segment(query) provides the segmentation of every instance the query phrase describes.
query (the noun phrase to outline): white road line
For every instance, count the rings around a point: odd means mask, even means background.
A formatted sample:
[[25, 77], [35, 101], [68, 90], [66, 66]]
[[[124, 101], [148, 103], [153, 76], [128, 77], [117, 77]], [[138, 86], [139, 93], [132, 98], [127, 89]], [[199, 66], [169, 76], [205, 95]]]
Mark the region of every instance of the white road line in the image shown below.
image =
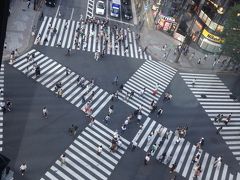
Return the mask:
[[74, 11], [74, 8], [72, 8], [71, 17], [70, 15], [70, 20], [72, 20]]
[[211, 176], [213, 169], [215, 158], [213, 157], [211, 157], [211, 159], [209, 163], [209, 164], [208, 168], [209, 166], [206, 177], [205, 179], [210, 179], [211, 177]]
[[192, 159], [194, 155], [196, 148], [197, 147], [193, 146], [189, 155], [187, 161], [185, 165], [185, 167], [183, 171], [182, 176], [186, 178], [187, 173], [191, 164]]
[[176, 172], [179, 172], [181, 168], [183, 163], [188, 151], [190, 144], [187, 140], [187, 142], [185, 146], [180, 159], [177, 165]]
[[140, 129], [139, 130], [133, 139], [132, 142], [139, 140], [138, 139], [141, 135], [143, 131], [146, 127], [150, 121], [151, 119], [148, 117], [143, 124], [142, 128]]

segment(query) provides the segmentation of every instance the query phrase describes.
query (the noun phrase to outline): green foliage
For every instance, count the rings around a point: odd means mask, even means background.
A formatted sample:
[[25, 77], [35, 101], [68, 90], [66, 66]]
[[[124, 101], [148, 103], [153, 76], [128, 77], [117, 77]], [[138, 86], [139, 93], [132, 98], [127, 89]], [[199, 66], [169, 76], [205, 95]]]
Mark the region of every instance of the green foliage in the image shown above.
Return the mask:
[[227, 15], [227, 17], [224, 26], [224, 30], [223, 34], [224, 38], [223, 51], [227, 56], [229, 56], [235, 61], [239, 63], [240, 63], [240, 4], [235, 5], [235, 6], [228, 10]]

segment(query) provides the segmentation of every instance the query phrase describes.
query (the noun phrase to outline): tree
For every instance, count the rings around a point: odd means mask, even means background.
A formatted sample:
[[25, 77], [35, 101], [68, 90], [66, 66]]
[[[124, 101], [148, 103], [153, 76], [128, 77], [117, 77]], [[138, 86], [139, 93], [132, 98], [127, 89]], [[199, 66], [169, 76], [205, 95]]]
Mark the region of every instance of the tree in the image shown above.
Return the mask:
[[227, 17], [224, 24], [224, 32], [223, 30], [224, 43], [222, 49], [224, 54], [232, 58], [230, 59], [236, 63], [236, 64], [240, 64], [240, 4], [236, 4], [236, 5], [229, 9], [227, 13]]

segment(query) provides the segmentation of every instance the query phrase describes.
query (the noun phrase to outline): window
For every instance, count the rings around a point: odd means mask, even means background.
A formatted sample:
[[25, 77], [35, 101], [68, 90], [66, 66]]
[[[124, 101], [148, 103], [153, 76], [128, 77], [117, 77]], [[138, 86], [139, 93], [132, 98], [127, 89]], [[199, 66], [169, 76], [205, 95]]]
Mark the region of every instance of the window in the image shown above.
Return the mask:
[[212, 21], [211, 22], [209, 25], [210, 26], [208, 27], [214, 31], [216, 30], [218, 24]]

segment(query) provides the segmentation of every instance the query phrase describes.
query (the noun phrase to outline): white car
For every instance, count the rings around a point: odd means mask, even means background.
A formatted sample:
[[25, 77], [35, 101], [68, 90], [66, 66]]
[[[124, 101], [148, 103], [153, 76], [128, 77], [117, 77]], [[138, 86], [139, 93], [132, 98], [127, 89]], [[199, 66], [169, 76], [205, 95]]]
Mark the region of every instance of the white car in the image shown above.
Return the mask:
[[105, 5], [103, 1], [98, 1], [96, 4], [96, 14], [100, 15], [104, 15], [105, 13]]

